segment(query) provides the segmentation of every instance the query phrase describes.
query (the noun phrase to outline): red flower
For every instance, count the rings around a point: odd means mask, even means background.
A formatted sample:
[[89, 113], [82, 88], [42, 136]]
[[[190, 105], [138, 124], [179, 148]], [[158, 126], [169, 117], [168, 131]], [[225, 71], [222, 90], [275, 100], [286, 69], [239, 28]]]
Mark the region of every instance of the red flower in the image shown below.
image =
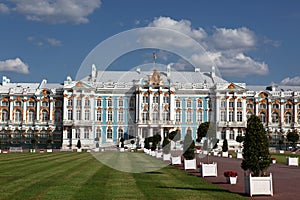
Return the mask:
[[236, 177], [238, 175], [236, 171], [225, 171], [224, 174], [225, 177]]
[[271, 160], [276, 160], [276, 158], [271, 158]]

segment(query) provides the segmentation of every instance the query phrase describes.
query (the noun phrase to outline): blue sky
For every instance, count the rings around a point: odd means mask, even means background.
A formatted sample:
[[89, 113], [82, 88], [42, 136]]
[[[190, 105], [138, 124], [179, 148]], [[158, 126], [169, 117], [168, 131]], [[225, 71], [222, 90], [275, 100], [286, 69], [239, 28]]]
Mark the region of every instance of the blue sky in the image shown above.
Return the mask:
[[[300, 85], [299, 53], [300, 49], [300, 2], [296, 0], [283, 1], [275, 0], [240, 1], [234, 0], [223, 1], [209, 0], [188, 0], [184, 1], [162, 0], [91, 0], [87, 1], [75, 0], [33, 0], [29, 1], [17, 0], [0, 0], [0, 76], [6, 75], [14, 82], [39, 82], [45, 78], [50, 82], [63, 82], [69, 74], [74, 79], [78, 69], [85, 58], [93, 48], [106, 39], [114, 35], [127, 30], [144, 27], [155, 27], [173, 29], [181, 32], [195, 39], [206, 49], [209, 56], [215, 63], [226, 80], [234, 82], [245, 82], [249, 85], [267, 85], [274, 83], [292, 85]], [[152, 59], [151, 51], [157, 51], [157, 61], [164, 64], [173, 63], [182, 64], [180, 58], [162, 51], [150, 49], [125, 55], [113, 64], [125, 69], [144, 63]], [[201, 65], [206, 59], [197, 55], [192, 58]], [[151, 39], [152, 34], [146, 35]]]

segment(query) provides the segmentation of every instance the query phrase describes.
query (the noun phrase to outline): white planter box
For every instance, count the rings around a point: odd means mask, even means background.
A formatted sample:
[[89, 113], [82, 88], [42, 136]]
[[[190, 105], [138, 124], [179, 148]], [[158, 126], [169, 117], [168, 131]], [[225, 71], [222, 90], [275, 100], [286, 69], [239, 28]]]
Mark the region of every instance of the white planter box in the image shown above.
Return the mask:
[[0, 154], [2, 152], [1, 148], [0, 150]]
[[235, 176], [237, 177], [226, 177], [226, 179], [227, 183], [232, 184], [236, 184], [237, 182], [237, 178], [239, 177]]
[[222, 157], [228, 157], [228, 152], [222, 152]]
[[206, 151], [205, 149], [203, 152], [204, 155], [207, 155], [208, 153], [207, 149]]
[[126, 150], [124, 148], [120, 148], [119, 150], [120, 152], [124, 152]]
[[218, 156], [218, 152], [213, 152], [214, 157], [215, 156]]
[[162, 156], [162, 152], [157, 152], [156, 154], [156, 158], [159, 158], [159, 160]]
[[243, 159], [243, 156], [241, 152], [238, 152], [237, 155], [238, 160], [239, 159]]
[[280, 150], [279, 152], [280, 154], [284, 154], [284, 150]]
[[272, 178], [272, 174], [269, 175], [271, 176], [265, 177], [252, 177], [250, 173], [250, 176], [245, 176], [245, 185], [244, 183], [245, 189], [245, 193], [251, 196], [256, 195], [269, 195], [273, 196], [273, 187]]
[[196, 169], [197, 168], [196, 163], [196, 159], [188, 160], [184, 159], [184, 168], [185, 170], [192, 169]]
[[82, 152], [82, 149], [77, 149], [77, 152]]
[[47, 149], [47, 152], [53, 152], [52, 149]]
[[156, 155], [156, 151], [151, 151], [151, 156], [155, 157]]
[[202, 177], [209, 176], [213, 176], [217, 177], [217, 163], [209, 164], [203, 164], [202, 162], [201, 169]]
[[171, 159], [171, 154], [163, 154], [163, 161], [170, 161]]
[[202, 150], [196, 149], [196, 153], [198, 153], [198, 155], [201, 151]]
[[181, 163], [181, 156], [177, 156], [175, 157], [171, 156], [171, 164], [173, 165], [177, 164], [180, 165]]
[[276, 160], [272, 160], [272, 164], [276, 164]]
[[287, 165], [290, 166], [298, 166], [299, 164], [298, 157], [287, 157], [286, 160]]

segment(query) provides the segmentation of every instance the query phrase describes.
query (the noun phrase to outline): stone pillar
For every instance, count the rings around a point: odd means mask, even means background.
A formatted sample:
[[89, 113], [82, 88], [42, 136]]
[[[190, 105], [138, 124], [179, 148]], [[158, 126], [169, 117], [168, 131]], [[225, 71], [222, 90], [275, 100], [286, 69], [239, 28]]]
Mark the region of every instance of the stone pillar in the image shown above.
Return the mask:
[[169, 115], [170, 113], [170, 121], [173, 122], [174, 122], [175, 118], [175, 100], [174, 93], [175, 95], [175, 90], [174, 88], [170, 88], [169, 106], [170, 110]]
[[26, 121], [27, 106], [27, 97], [24, 97], [23, 102], [23, 117], [22, 118], [24, 124]]

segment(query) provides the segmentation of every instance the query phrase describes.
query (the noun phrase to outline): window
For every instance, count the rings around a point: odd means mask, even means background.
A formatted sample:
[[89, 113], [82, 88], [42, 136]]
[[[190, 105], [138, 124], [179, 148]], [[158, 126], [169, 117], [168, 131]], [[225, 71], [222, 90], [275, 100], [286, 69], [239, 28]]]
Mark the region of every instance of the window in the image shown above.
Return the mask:
[[8, 119], [8, 111], [4, 109], [3, 111], [2, 109], [2, 122], [6, 122]]
[[35, 106], [35, 102], [33, 101], [29, 101], [28, 104], [29, 107], [34, 107]]
[[72, 129], [67, 129], [67, 138], [70, 139], [72, 138]]
[[102, 111], [101, 110], [97, 110], [96, 113], [96, 120], [98, 121], [102, 121]]
[[80, 129], [78, 128], [76, 129], [75, 130], [75, 137], [76, 139], [80, 139]]
[[148, 115], [148, 111], [147, 110], [143, 110], [142, 115], [142, 120], [143, 122], [147, 122], [149, 119]]
[[89, 129], [88, 128], [84, 128], [84, 139], [89, 139]]
[[44, 122], [48, 121], [48, 111], [46, 110], [42, 110], [42, 122]]
[[68, 110], [68, 120], [72, 120], [73, 118], [73, 114], [72, 110]]
[[108, 107], [112, 107], [112, 100], [110, 99], [107, 100], [107, 105]]
[[81, 120], [81, 110], [76, 110], [76, 118], [77, 120]]
[[129, 102], [129, 106], [132, 108], [135, 107], [135, 102], [133, 98], [131, 98]]
[[61, 122], [61, 111], [59, 110], [55, 110], [54, 119], [55, 122]]
[[163, 114], [163, 121], [166, 122], [169, 120], [169, 112], [168, 111], [164, 111]]
[[87, 109], [85, 111], [85, 120], [90, 120], [90, 111], [91, 110]]
[[55, 107], [61, 107], [61, 101], [55, 101]]
[[227, 101], [223, 100], [221, 102], [221, 108], [226, 108], [226, 102]]
[[242, 122], [242, 113], [243, 112], [239, 111], [237, 113], [237, 120], [238, 122]]
[[248, 112], [246, 117], [247, 117], [248, 120], [253, 114], [254, 113]]
[[89, 99], [85, 99], [85, 107], [89, 107], [90, 105], [90, 100]]
[[266, 116], [264, 112], [260, 113], [260, 120], [263, 124], [264, 123], [266, 122]]
[[226, 130], [224, 128], [221, 132], [221, 138], [223, 141], [226, 137]]
[[197, 120], [198, 122], [202, 122], [203, 114], [204, 113], [200, 111], [198, 112], [197, 113]]
[[274, 109], [279, 109], [279, 104], [273, 104], [272, 107]]
[[163, 103], [168, 104], [169, 102], [169, 97], [168, 96], [164, 96], [163, 99]]
[[242, 102], [238, 101], [237, 103], [237, 107], [240, 108], [242, 108]]
[[221, 111], [221, 117], [220, 117], [222, 122], [225, 122], [226, 120], [226, 112], [225, 111]]
[[28, 122], [33, 122], [35, 119], [35, 115], [34, 110], [29, 110], [28, 113]]
[[292, 109], [292, 104], [286, 104], [285, 107], [287, 109]]
[[21, 111], [19, 110], [15, 110], [14, 117], [14, 121], [16, 122], [20, 122], [22, 120], [21, 115]]
[[68, 99], [68, 104], [67, 102], [68, 106], [72, 106], [72, 102], [73, 104], [72, 99]]
[[97, 129], [96, 130], [96, 138], [100, 139], [101, 137], [101, 129], [99, 128]]
[[112, 110], [108, 110], [107, 117], [109, 118], [107, 118], [109, 122], [110, 120], [110, 123], [113, 119], [113, 117]]
[[81, 99], [77, 99], [76, 104], [77, 107], [81, 107], [82, 103], [82, 100]]
[[123, 110], [119, 110], [118, 113], [118, 120], [119, 122], [123, 122], [124, 120], [124, 111]]
[[47, 107], [48, 106], [48, 102], [46, 101], [42, 101], [42, 107]]
[[232, 130], [230, 130], [229, 138], [230, 140], [234, 140], [234, 131]]
[[181, 103], [178, 99], [176, 102], [176, 107], [179, 108], [181, 107]]
[[291, 113], [287, 112], [285, 115], [285, 122], [286, 124], [290, 124], [292, 120], [292, 118]]
[[4, 100], [3, 102], [2, 100], [2, 106], [8, 106], [9, 105], [8, 101]]
[[249, 103], [247, 105], [248, 110], [249, 109], [253, 109], [253, 104]]
[[202, 106], [202, 101], [200, 100], [198, 100], [197, 105], [197, 107], [202, 108], [203, 104]]
[[97, 99], [96, 104], [97, 107], [102, 107], [102, 100], [101, 99]]
[[143, 103], [146, 103], [144, 104], [148, 103], [148, 96], [143, 96]]
[[159, 100], [158, 96], [153, 96], [153, 103], [158, 103], [159, 101]]
[[235, 112], [231, 111], [229, 113], [229, 120], [230, 122], [234, 121], [234, 113]]
[[112, 129], [109, 128], [107, 131], [107, 139], [112, 139]]
[[181, 120], [181, 111], [176, 111], [176, 115], [175, 118], [176, 122], [180, 122]]
[[279, 116], [277, 112], [273, 112], [275, 113], [272, 113], [272, 123], [278, 123], [279, 121], [278, 122]]
[[118, 138], [122, 138], [123, 136], [123, 129], [119, 128], [121, 129], [118, 129]]
[[266, 109], [266, 104], [263, 103], [259, 105], [259, 108], [262, 109]]
[[16, 101], [15, 104], [15, 106], [21, 106], [21, 101]]
[[192, 106], [192, 102], [191, 101], [187, 101], [187, 108], [191, 108]]
[[300, 123], [300, 113], [298, 113], [298, 123]]
[[155, 110], [154, 112], [153, 110], [152, 119], [154, 123], [157, 123], [159, 119], [159, 115], [157, 110]]
[[192, 111], [190, 110], [188, 110], [186, 114], [187, 114], [187, 122], [192, 122]]
[[123, 99], [119, 99], [118, 101], [118, 105], [119, 107], [123, 107], [124, 106], [124, 102]]
[[229, 101], [229, 106], [230, 108], [234, 108], [234, 101], [232, 100]]

